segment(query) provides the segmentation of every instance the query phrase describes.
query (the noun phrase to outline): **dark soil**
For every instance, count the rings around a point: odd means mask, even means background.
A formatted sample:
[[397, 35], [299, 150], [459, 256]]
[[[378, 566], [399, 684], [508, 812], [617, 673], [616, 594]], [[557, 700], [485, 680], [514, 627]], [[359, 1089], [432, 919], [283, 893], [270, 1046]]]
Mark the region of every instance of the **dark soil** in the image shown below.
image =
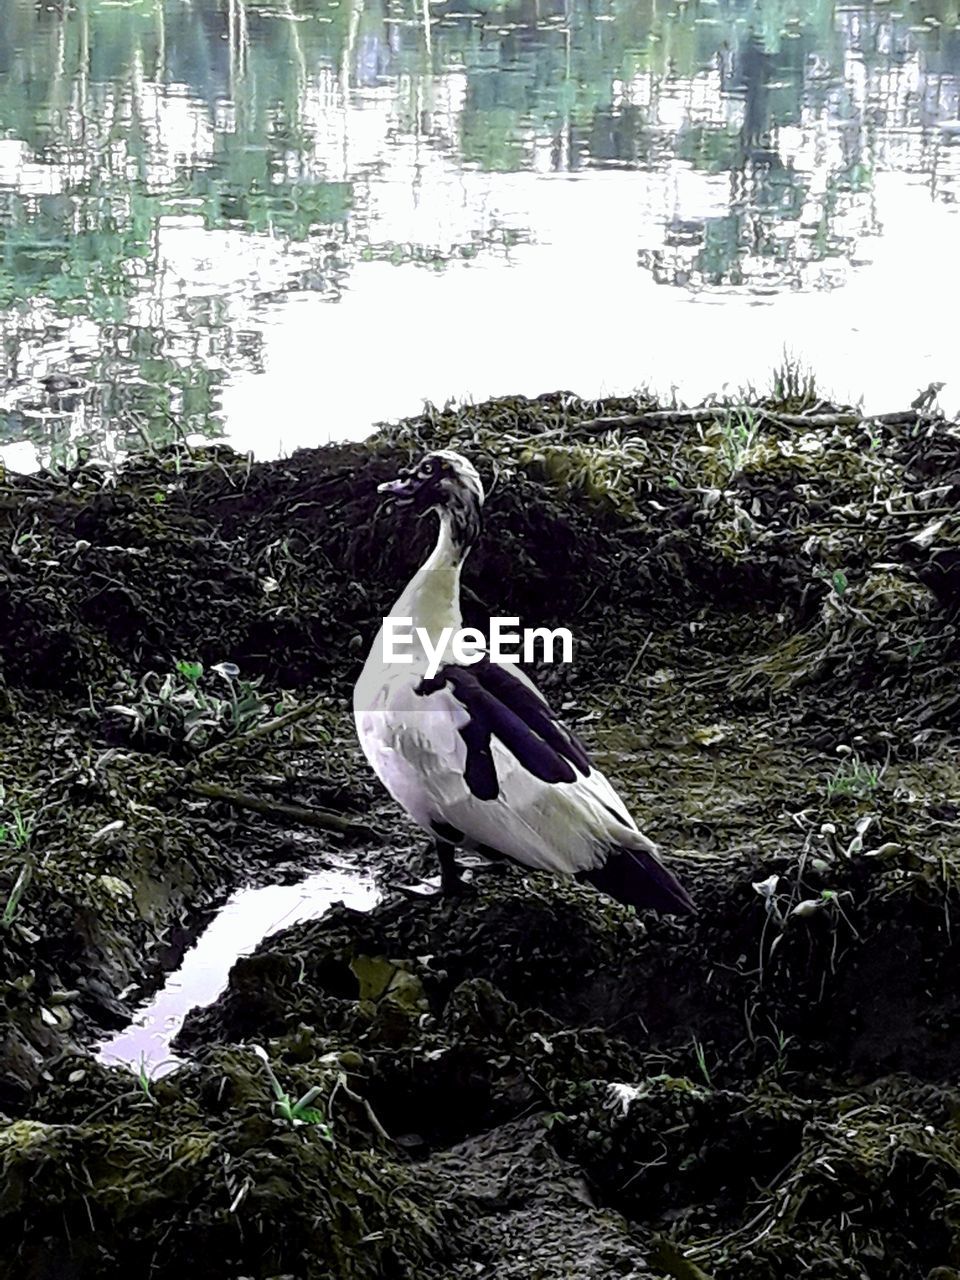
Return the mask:
[[[96, 466], [0, 483], [0, 1118], [0, 1274], [19, 1280], [139, 1276], [419, 1278], [677, 1277], [688, 1280], [955, 1280], [960, 1273], [960, 953], [957, 586], [960, 579], [960, 427], [911, 412], [882, 421], [806, 400], [670, 414], [634, 400], [591, 404], [558, 395], [424, 415], [355, 445], [300, 452], [287, 461], [256, 465], [223, 449], [136, 458], [114, 474]], [[578, 661], [542, 678], [698, 901], [693, 921], [635, 915], [585, 888], [505, 868], [480, 871], [462, 903], [412, 902], [393, 894], [366, 916], [341, 909], [277, 935], [235, 966], [225, 995], [190, 1018], [179, 1042], [191, 1065], [154, 1083], [93, 1062], [87, 1046], [131, 1014], [125, 988], [157, 977], [210, 908], [241, 882], [279, 878], [336, 854], [382, 869], [386, 886], [429, 866], [419, 839], [377, 790], [354, 745], [348, 695], [376, 626], [432, 537], [432, 529], [378, 513], [375, 486], [411, 455], [435, 444], [462, 448], [493, 484], [484, 539], [465, 571], [467, 622], [498, 614], [574, 629]]]

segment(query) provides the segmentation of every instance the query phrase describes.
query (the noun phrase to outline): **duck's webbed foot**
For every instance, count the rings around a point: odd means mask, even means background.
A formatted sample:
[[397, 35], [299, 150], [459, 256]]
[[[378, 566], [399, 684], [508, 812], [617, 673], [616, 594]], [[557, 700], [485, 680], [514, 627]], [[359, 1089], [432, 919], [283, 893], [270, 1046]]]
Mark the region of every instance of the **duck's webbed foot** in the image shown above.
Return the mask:
[[438, 839], [436, 843], [436, 850], [440, 866], [440, 878], [425, 879], [416, 884], [395, 886], [397, 891], [412, 899], [439, 901], [445, 898], [457, 898], [472, 890], [472, 886], [463, 879], [463, 872], [455, 857], [455, 846], [450, 842]]

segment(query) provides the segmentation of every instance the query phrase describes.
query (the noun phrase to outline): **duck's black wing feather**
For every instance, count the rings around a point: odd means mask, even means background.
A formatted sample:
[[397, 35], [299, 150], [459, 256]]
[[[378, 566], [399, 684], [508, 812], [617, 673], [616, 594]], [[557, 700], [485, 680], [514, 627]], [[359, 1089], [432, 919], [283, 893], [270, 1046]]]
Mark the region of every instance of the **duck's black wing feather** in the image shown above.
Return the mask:
[[439, 668], [435, 677], [422, 679], [416, 692], [424, 697], [446, 687], [467, 712], [468, 720], [459, 731], [466, 747], [465, 778], [471, 793], [479, 799], [492, 800], [500, 794], [491, 742], [495, 737], [531, 775], [547, 783], [574, 782], [578, 773], [587, 777], [592, 767], [582, 743], [560, 723], [538, 690], [511, 665], [492, 663], [487, 657], [467, 667], [449, 663]]
[[[584, 746], [558, 719], [535, 687], [515, 666], [491, 663], [487, 658], [468, 667], [450, 663], [440, 668], [434, 677], [421, 679], [414, 692], [426, 699], [443, 691], [468, 713], [458, 731], [466, 749], [462, 776], [473, 801], [496, 800], [501, 793], [493, 747], [494, 738], [515, 757], [522, 770], [512, 770], [505, 783], [515, 803], [523, 797], [523, 770], [531, 777], [530, 791], [534, 793], [533, 778], [552, 785], [589, 779], [590, 802], [606, 809], [616, 825], [603, 852], [591, 867], [573, 862], [568, 870], [623, 903], [682, 915], [693, 910], [693, 902], [671, 871], [660, 862], [655, 846], [637, 830], [603, 775], [593, 769]], [[465, 829], [470, 825], [458, 811], [451, 820]], [[527, 866], [550, 865], [530, 858], [517, 858]], [[484, 839], [494, 847], [498, 843], [487, 826]], [[509, 813], [500, 817], [510, 831]], [[503, 850], [511, 857], [509, 840]]]
[[578, 877], [620, 902], [642, 908], [652, 908], [660, 912], [681, 915], [691, 914], [696, 910], [693, 900], [674, 874], [654, 855], [645, 850], [620, 848], [613, 850], [601, 867], [582, 873]]

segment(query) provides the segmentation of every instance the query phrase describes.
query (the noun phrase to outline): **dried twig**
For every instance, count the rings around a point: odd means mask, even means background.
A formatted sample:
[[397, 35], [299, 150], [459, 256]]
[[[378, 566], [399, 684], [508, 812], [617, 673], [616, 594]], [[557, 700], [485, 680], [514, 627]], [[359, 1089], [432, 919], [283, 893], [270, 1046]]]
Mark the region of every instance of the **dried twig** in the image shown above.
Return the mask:
[[366, 824], [351, 821], [327, 810], [307, 807], [283, 801], [269, 800], [247, 793], [230, 790], [217, 784], [196, 781], [189, 784], [187, 789], [194, 795], [228, 804], [236, 808], [248, 810], [277, 821], [294, 823], [357, 838], [374, 839], [378, 834]]
[[658, 1235], [654, 1240], [649, 1259], [655, 1266], [677, 1280], [711, 1280], [710, 1276], [699, 1267], [691, 1258], [689, 1254], [684, 1254], [675, 1243]]
[[381, 1123], [368, 1100], [353, 1090], [347, 1082], [345, 1074], [341, 1073], [338, 1077], [331, 1092], [327, 1105], [327, 1116], [329, 1121], [332, 1117], [334, 1099], [338, 1091], [343, 1092], [346, 1096], [363, 1109], [370, 1125], [380, 1137], [392, 1146], [396, 1145], [394, 1140]]
[[306, 718], [314, 712], [323, 700], [319, 696], [280, 716], [257, 725], [247, 732], [207, 748], [197, 758], [202, 761], [227, 749], [237, 747], [270, 734]]

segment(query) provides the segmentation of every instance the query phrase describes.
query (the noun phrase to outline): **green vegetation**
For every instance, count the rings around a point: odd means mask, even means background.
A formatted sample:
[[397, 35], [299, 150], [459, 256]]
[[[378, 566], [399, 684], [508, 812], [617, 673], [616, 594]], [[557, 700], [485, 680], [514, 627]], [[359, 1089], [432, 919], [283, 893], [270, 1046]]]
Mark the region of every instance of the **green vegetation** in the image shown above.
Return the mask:
[[202, 663], [183, 660], [178, 660], [176, 664], [176, 671], [191, 687], [196, 688], [203, 674], [203, 667]]
[[696, 1060], [697, 1067], [707, 1087], [712, 1087], [712, 1083], [709, 1070], [706, 1059], [706, 1052], [702, 1043], [694, 1037], [692, 1043]]
[[152, 1089], [152, 1082], [149, 1068], [145, 1059], [142, 1055], [137, 1070], [137, 1083], [145, 1099], [151, 1103], [156, 1105], [156, 1101]]
[[0, 927], [7, 928], [12, 924], [16, 916], [22, 897], [29, 885], [33, 872], [33, 864], [28, 858], [24, 858], [16, 879], [8, 894], [0, 920]]
[[723, 457], [731, 480], [742, 470], [749, 459], [759, 431], [759, 417], [752, 409], [736, 409], [727, 411], [720, 424]]
[[149, 671], [138, 681], [127, 680], [121, 683], [124, 700], [107, 705], [105, 712], [115, 732], [141, 745], [165, 744], [166, 749], [201, 751], [248, 731], [284, 705], [261, 691], [262, 679], [241, 680], [235, 663], [217, 663], [206, 675], [202, 662], [177, 660], [175, 673], [163, 675]]
[[785, 407], [800, 412], [817, 404], [819, 398], [814, 371], [805, 367], [801, 361], [787, 352], [782, 362], [773, 372], [771, 387], [772, 398]]
[[280, 1115], [292, 1125], [305, 1124], [313, 1126], [320, 1135], [328, 1141], [333, 1142], [332, 1129], [323, 1111], [312, 1105], [323, 1092], [322, 1086], [314, 1085], [307, 1089], [296, 1101], [284, 1090], [272, 1068], [265, 1050], [255, 1045], [251, 1049], [261, 1058], [275, 1098], [275, 1106]]
[[[0, 859], [5, 859], [5, 855], [12, 854], [14, 864], [19, 863], [17, 874], [7, 894], [0, 920], [0, 928], [7, 929], [12, 925], [17, 915], [21, 901], [31, 881], [34, 870], [34, 861], [30, 848], [33, 835], [34, 819], [23, 815], [19, 808], [11, 807], [9, 820], [0, 821]], [[5, 799], [3, 786], [0, 782], [0, 806]]]
[[827, 800], [831, 800], [836, 797], [854, 797], [860, 799], [870, 797], [882, 783], [884, 766], [874, 764], [863, 759], [857, 751], [844, 747], [842, 760], [835, 771], [826, 778], [825, 788]]
[[[0, 845], [8, 845], [17, 850], [22, 850], [29, 845], [32, 832], [32, 820], [24, 818], [19, 809], [13, 807], [9, 822], [0, 822]], [[0, 796], [2, 796], [2, 788], [0, 788]]]

